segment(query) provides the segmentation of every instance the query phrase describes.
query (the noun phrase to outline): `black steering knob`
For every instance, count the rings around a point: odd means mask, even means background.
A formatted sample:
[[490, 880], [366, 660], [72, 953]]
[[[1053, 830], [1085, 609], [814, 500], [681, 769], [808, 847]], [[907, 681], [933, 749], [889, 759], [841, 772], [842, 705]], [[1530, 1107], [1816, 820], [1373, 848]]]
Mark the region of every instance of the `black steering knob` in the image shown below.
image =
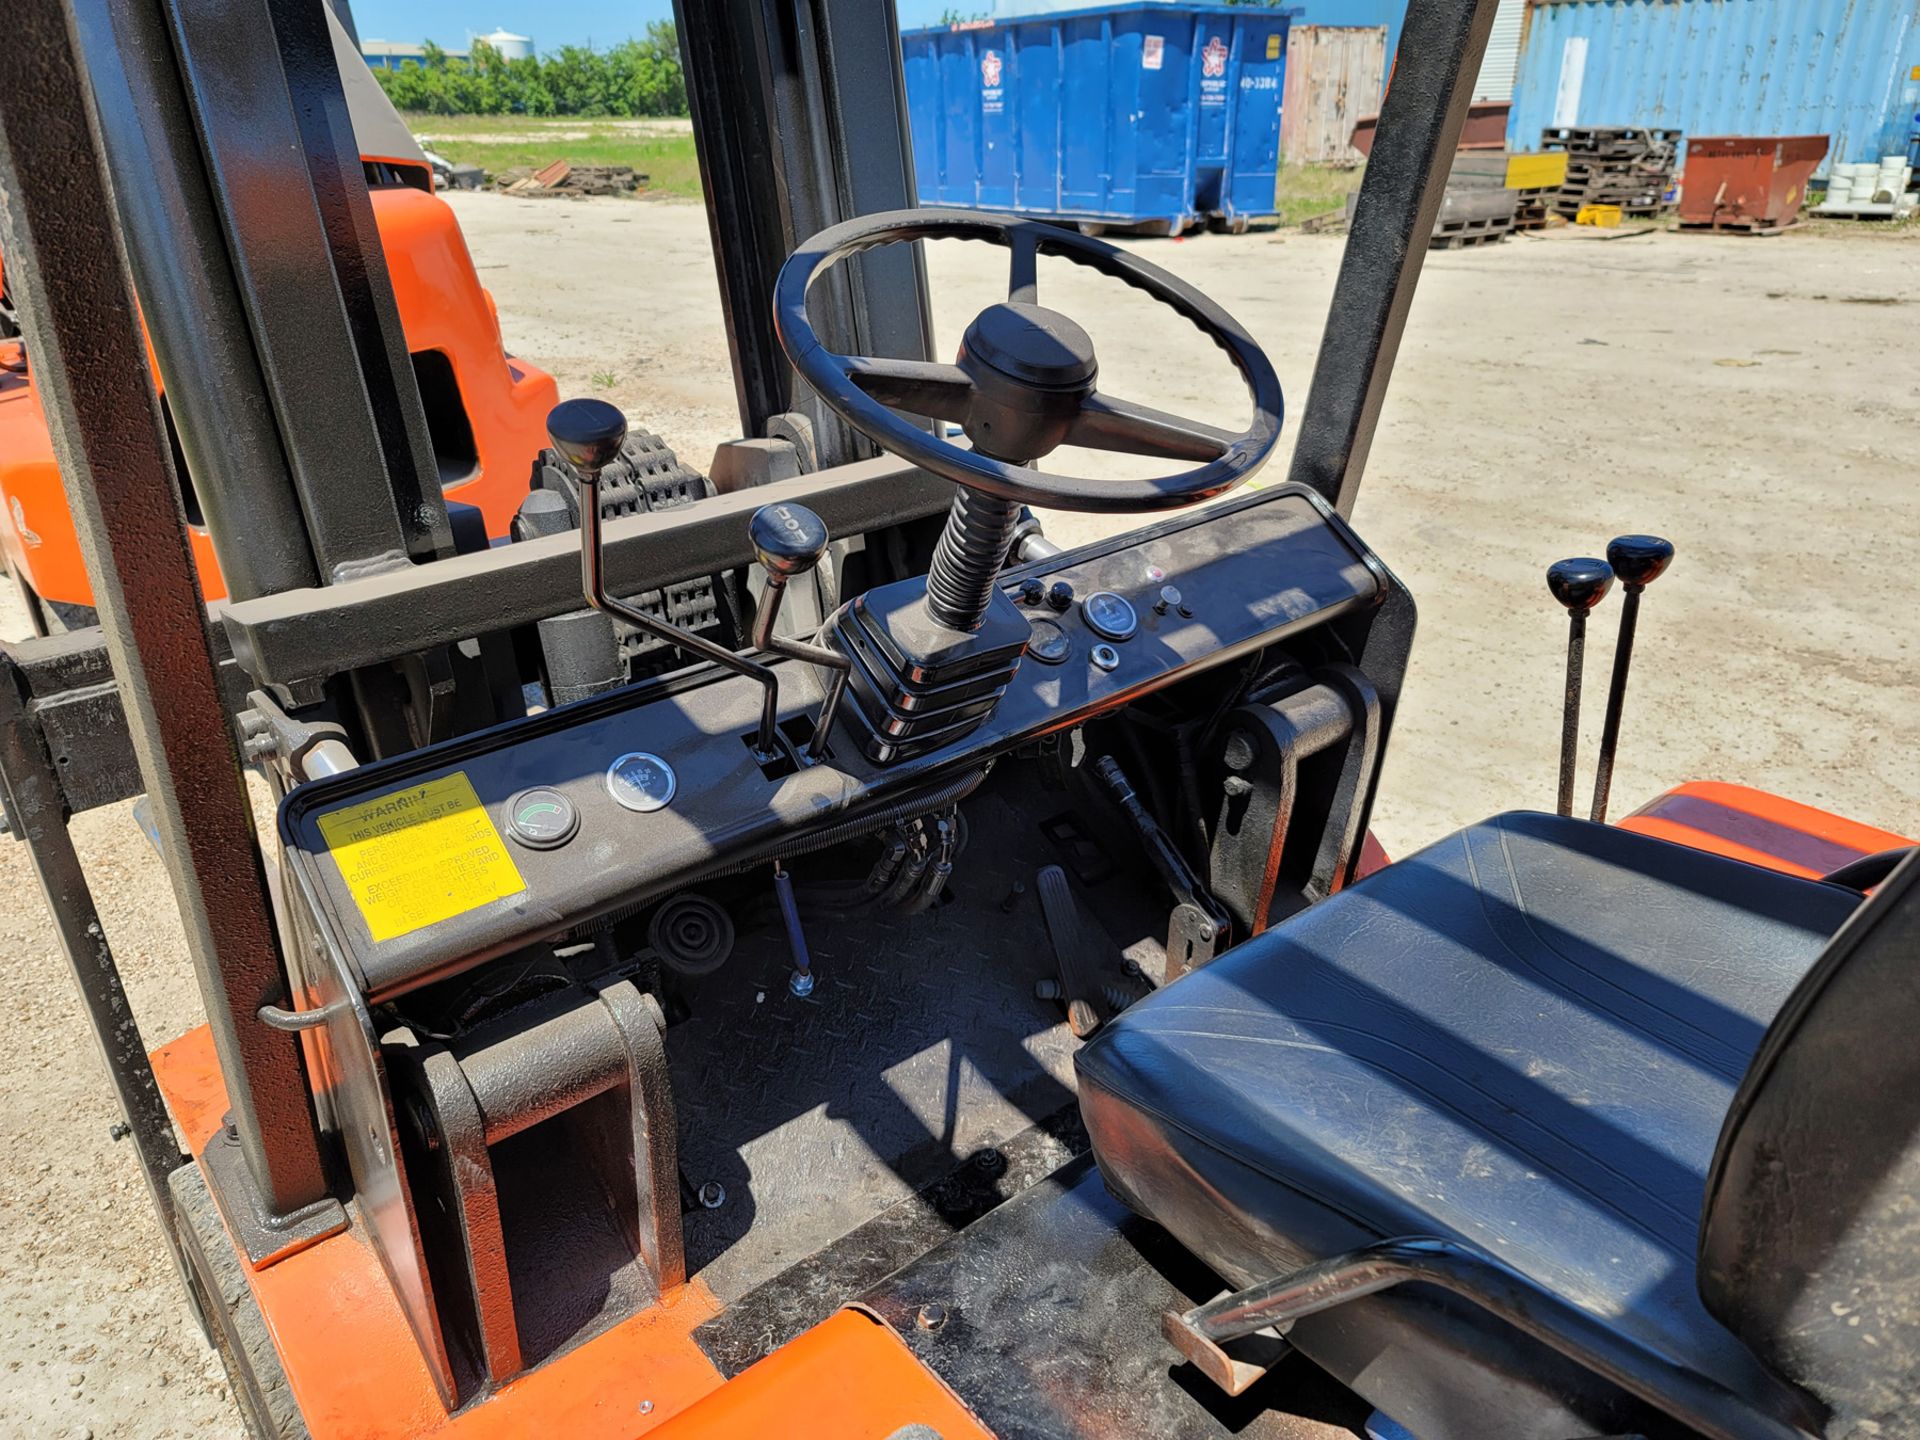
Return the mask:
[[830, 536], [824, 522], [808, 508], [787, 501], [763, 506], [750, 519], [749, 537], [759, 563], [773, 576], [783, 581], [808, 572], [818, 566], [827, 551]]
[[1553, 598], [1572, 614], [1584, 614], [1598, 605], [1610, 590], [1615, 571], [1606, 561], [1592, 557], [1578, 557], [1560, 561], [1551, 566], [1547, 573], [1547, 583]]
[[579, 473], [596, 476], [618, 456], [628, 433], [627, 417], [616, 407], [599, 399], [577, 398], [563, 402], [550, 411], [547, 421], [548, 434], [556, 451]]
[[1671, 542], [1661, 537], [1635, 534], [1617, 537], [1607, 547], [1607, 559], [1617, 577], [1629, 591], [1638, 591], [1660, 577], [1670, 565], [1676, 550]]

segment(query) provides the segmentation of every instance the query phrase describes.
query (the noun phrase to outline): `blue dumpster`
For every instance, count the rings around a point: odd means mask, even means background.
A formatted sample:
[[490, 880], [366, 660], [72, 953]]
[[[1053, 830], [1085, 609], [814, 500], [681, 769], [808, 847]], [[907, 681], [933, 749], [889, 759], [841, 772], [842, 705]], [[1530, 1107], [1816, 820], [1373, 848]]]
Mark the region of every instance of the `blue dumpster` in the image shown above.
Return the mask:
[[1089, 230], [1110, 225], [1172, 235], [1205, 220], [1236, 231], [1273, 212], [1288, 21], [1283, 12], [1221, 5], [1134, 4], [919, 29], [903, 34], [903, 52], [919, 199], [923, 204], [983, 208], [1078, 223]]

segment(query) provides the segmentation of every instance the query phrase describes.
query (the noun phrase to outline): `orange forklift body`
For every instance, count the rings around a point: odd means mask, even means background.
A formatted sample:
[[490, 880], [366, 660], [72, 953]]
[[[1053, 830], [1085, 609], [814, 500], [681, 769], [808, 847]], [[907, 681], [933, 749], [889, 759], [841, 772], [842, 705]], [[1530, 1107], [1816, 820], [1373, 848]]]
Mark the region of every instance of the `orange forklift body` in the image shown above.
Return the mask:
[[[483, 512], [489, 537], [502, 537], [527, 490], [531, 464], [545, 443], [544, 417], [558, 400], [556, 382], [541, 369], [505, 353], [494, 301], [481, 285], [455, 216], [441, 197], [410, 186], [390, 185], [369, 192], [409, 351], [444, 383], [450, 374], [455, 394], [435, 397], [441, 406], [457, 403], [472, 434], [472, 462], [463, 475], [442, 474], [448, 501], [473, 505]], [[94, 599], [34, 379], [20, 342], [0, 342], [0, 541], [9, 569], [45, 601], [91, 606]], [[189, 524], [189, 536], [205, 598], [216, 601], [227, 594], [206, 526]]]
[[[856, 1308], [843, 1309], [728, 1381], [700, 1347], [692, 1332], [722, 1311], [721, 1303], [698, 1276], [635, 1315], [505, 1385], [480, 1404], [448, 1415], [378, 1260], [357, 1226], [329, 1237], [275, 1265], [245, 1272], [313, 1440], [395, 1440], [439, 1436], [486, 1440], [550, 1433], [578, 1440], [625, 1440], [651, 1434], [666, 1440], [885, 1440], [912, 1425], [927, 1426], [944, 1440], [992, 1440], [993, 1434], [889, 1329]], [[1620, 822], [1622, 827], [1795, 875], [1818, 874], [1807, 864], [1850, 859], [1915, 842], [1751, 787], [1716, 782], [1690, 782], [1663, 794]], [[155, 1074], [189, 1150], [205, 1169], [204, 1150], [217, 1140], [228, 1100], [206, 1025], [152, 1052]], [[1368, 874], [1390, 863], [1369, 837]]]
[[[448, 1415], [383, 1270], [361, 1227], [352, 1227], [246, 1276], [313, 1440], [516, 1440], [540, 1434], [574, 1440], [627, 1440], [652, 1433], [675, 1440], [885, 1440], [913, 1424], [928, 1426], [943, 1440], [994, 1440], [970, 1411], [888, 1328], [857, 1310], [842, 1310], [728, 1381], [700, 1348], [692, 1331], [721, 1312], [721, 1303], [697, 1276], [641, 1312], [512, 1380], [479, 1404]], [[208, 1028], [203, 1024], [153, 1052], [155, 1073], [187, 1148], [204, 1169], [206, 1148], [217, 1143], [228, 1099]]]

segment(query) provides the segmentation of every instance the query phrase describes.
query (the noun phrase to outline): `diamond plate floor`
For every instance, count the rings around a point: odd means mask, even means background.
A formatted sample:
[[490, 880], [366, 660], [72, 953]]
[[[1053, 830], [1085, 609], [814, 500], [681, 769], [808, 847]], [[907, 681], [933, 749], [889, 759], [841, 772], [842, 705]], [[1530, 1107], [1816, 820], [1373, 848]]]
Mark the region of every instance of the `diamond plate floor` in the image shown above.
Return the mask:
[[[688, 1263], [724, 1301], [735, 1299], [945, 1175], [982, 1147], [997, 1145], [1058, 1111], [1073, 1099], [1072, 1039], [1057, 1005], [1034, 998], [1034, 983], [1055, 971], [1034, 892], [1034, 872], [1062, 858], [1036, 821], [1054, 811], [1034, 806], [1032, 768], [1005, 764], [963, 808], [971, 838], [954, 871], [951, 901], [916, 917], [889, 912], [847, 920], [805, 920], [818, 983], [811, 998], [799, 1000], [787, 991], [788, 950], [778, 930], [744, 934], [725, 968], [687, 987], [694, 1018], [672, 1027], [666, 1038], [679, 1117], [682, 1170], [696, 1187], [715, 1180], [727, 1190], [725, 1205], [685, 1216]], [[1080, 896], [1121, 947], [1138, 956], [1165, 927], [1167, 909], [1156, 888], [1123, 868]], [[1017, 878], [1028, 890], [1010, 912], [1000, 906]]]

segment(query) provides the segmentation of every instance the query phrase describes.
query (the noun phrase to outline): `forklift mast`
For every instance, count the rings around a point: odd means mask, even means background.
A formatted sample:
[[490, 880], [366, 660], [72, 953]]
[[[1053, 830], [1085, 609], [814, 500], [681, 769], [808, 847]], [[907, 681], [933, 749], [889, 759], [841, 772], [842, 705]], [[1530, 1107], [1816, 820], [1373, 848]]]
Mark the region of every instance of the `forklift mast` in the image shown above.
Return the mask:
[[[842, 0], [828, 6], [770, 0], [725, 0], [675, 7], [744, 437], [764, 437], [778, 416], [797, 411], [816, 439], [809, 469], [838, 465], [874, 452], [814, 398], [786, 361], [773, 330], [774, 281], [784, 260], [805, 238], [858, 215], [913, 207], [916, 193], [895, 7], [890, 0]], [[931, 359], [933, 333], [923, 258], [918, 246], [901, 246], [858, 259], [824, 282], [816, 305], [823, 336], [840, 353]]]

